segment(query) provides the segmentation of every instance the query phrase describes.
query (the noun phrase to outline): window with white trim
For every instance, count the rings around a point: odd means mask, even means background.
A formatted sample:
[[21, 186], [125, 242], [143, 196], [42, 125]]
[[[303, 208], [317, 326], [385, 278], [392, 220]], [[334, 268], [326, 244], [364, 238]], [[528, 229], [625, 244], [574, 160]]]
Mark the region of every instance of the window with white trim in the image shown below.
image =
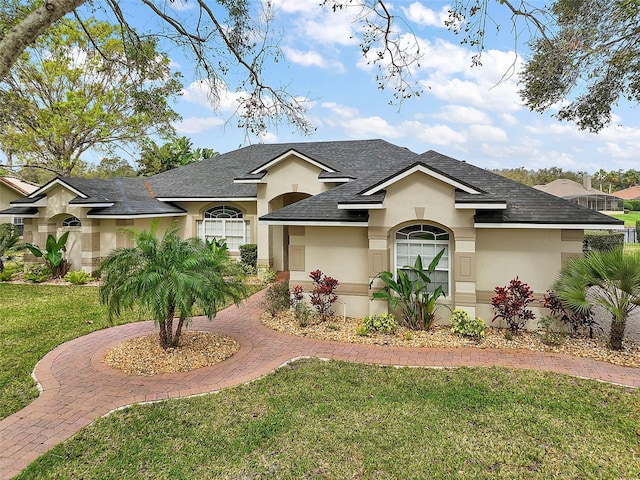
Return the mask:
[[15, 232], [20, 236], [23, 236], [24, 232], [24, 221], [23, 217], [13, 217], [13, 224], [15, 228]]
[[61, 227], [80, 227], [82, 226], [81, 222], [77, 217], [73, 216], [68, 216], [61, 221]]
[[198, 235], [202, 240], [225, 239], [229, 250], [239, 250], [240, 245], [249, 243], [248, 225], [244, 219], [242, 211], [236, 208], [228, 206], [216, 206], [205, 211], [203, 215], [203, 220], [197, 222], [197, 227]]
[[418, 256], [421, 256], [423, 267], [426, 268], [440, 251], [444, 249], [444, 252], [435, 271], [431, 276], [431, 283], [428, 290], [432, 292], [437, 286], [441, 286], [446, 296], [450, 291], [450, 237], [448, 232], [435, 226], [424, 224], [418, 224], [402, 228], [395, 233], [395, 271], [407, 265], [413, 266]]

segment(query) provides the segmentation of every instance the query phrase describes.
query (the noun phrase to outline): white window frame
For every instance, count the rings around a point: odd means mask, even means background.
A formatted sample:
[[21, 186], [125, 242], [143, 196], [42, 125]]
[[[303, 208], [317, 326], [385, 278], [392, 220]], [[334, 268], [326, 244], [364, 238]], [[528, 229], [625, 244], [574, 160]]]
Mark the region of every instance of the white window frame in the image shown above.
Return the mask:
[[61, 220], [59, 225], [63, 228], [79, 228], [83, 225], [82, 224], [81, 220], [74, 216], [73, 215], [69, 215]]
[[[203, 219], [197, 221], [197, 229], [198, 235], [202, 240], [223, 239], [227, 240], [227, 244], [230, 251], [239, 251], [239, 246], [249, 243], [248, 225], [243, 216], [243, 212], [235, 207], [225, 206], [216, 206], [210, 208], [203, 212]], [[228, 230], [234, 231], [233, 226], [242, 226], [242, 236], [234, 235], [229, 237], [227, 234]], [[217, 225], [213, 229], [221, 232], [219, 235], [206, 235], [207, 224]], [[235, 242], [229, 242], [230, 239], [235, 239]]]
[[24, 217], [14, 216], [12, 222], [14, 226], [17, 233], [22, 237], [24, 233]]
[[[447, 267], [437, 266], [435, 271], [442, 272], [447, 272], [447, 284], [444, 292], [447, 297], [451, 294], [452, 290], [451, 279], [452, 266], [451, 247], [451, 236], [449, 232], [437, 226], [424, 223], [409, 225], [397, 230], [394, 236], [394, 273], [406, 265], [412, 265], [415, 263], [410, 260], [408, 263], [399, 264], [398, 259], [398, 245], [406, 245], [410, 250], [410, 245], [435, 245], [435, 255], [443, 248], [445, 248], [445, 254], [442, 256], [447, 258]], [[415, 226], [420, 226], [422, 230], [410, 233], [428, 233], [435, 234], [436, 240], [427, 239], [411, 238], [397, 239], [398, 234], [410, 235], [402, 232], [404, 229], [417, 227]], [[426, 269], [436, 255], [428, 257], [422, 256], [423, 266]], [[438, 235], [447, 235], [447, 239], [437, 239]], [[440, 230], [434, 233], [431, 229]], [[425, 226], [430, 230], [423, 230]], [[411, 259], [411, 255], [406, 255]]]

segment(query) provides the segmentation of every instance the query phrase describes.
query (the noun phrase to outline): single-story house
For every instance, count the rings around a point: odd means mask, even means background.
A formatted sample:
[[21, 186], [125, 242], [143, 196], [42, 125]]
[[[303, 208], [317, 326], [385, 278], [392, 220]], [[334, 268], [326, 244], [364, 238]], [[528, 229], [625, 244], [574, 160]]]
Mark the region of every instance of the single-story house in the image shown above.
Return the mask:
[[636, 200], [640, 199], [640, 186], [636, 185], [610, 194], [614, 196], [624, 200]]
[[177, 221], [186, 237], [225, 238], [232, 252], [248, 242], [257, 244], [259, 265], [290, 272], [291, 283], [311, 287], [309, 272], [317, 269], [339, 280], [339, 301], [346, 303], [346, 314], [355, 316], [386, 312], [387, 302], [371, 299], [370, 283], [379, 272], [413, 264], [419, 254], [426, 265], [442, 248], [445, 252], [434, 279], [446, 292], [444, 303], [485, 319], [492, 318], [490, 302], [495, 287], [505, 285], [516, 276], [530, 284], [539, 297], [550, 287], [564, 261], [581, 253], [584, 229], [622, 229], [623, 222], [433, 151], [420, 154], [382, 140], [363, 140], [253, 145], [147, 178], [86, 179], [56, 178], [27, 197], [13, 202], [11, 210], [25, 217], [25, 239], [41, 245], [47, 235], [71, 231], [69, 257], [74, 269], [93, 271], [112, 248], [129, 245], [130, 237], [121, 227], [148, 228], [151, 219], [158, 219], [163, 227]]
[[565, 199], [573, 203], [604, 213], [623, 213], [624, 209], [622, 200], [613, 194], [608, 194], [596, 189], [592, 188], [590, 175], [585, 175], [582, 184], [569, 179], [557, 179], [545, 185], [536, 185], [534, 188]]
[[[13, 177], [5, 176], [0, 176], [0, 212], [10, 208], [10, 202], [23, 198], [32, 193], [39, 187], [39, 186]], [[16, 227], [17, 231], [22, 235], [23, 227], [23, 221], [22, 217], [13, 215], [9, 213], [0, 213], [0, 224], [5, 223], [13, 223]]]

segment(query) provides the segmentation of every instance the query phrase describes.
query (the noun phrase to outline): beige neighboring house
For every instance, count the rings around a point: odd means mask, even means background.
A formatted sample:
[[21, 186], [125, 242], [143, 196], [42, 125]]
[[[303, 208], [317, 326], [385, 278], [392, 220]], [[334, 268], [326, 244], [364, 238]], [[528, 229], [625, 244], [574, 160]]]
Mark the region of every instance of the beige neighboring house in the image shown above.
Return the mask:
[[23, 225], [23, 220], [21, 216], [16, 216], [9, 213], [2, 213], [2, 211], [9, 208], [11, 202], [25, 197], [37, 190], [40, 186], [12, 177], [4, 176], [0, 176], [0, 224], [5, 223], [13, 223], [17, 228], [20, 233], [22, 233]]
[[612, 192], [611, 195], [615, 196], [624, 200], [636, 200], [640, 199], [640, 186], [633, 186], [616, 192]]
[[567, 179], [557, 179], [545, 185], [537, 185], [532, 188], [534, 188], [564, 199], [576, 204], [605, 214], [616, 213], [623, 213], [624, 209], [623, 202], [613, 194], [607, 194], [599, 190], [591, 188], [591, 177], [587, 174], [583, 180], [583, 184]]
[[[71, 231], [69, 257], [74, 269], [92, 271], [113, 248], [129, 245], [132, 239], [121, 227], [148, 228], [151, 220], [158, 219], [161, 227], [176, 222], [186, 237], [225, 238], [233, 255], [237, 255], [240, 244], [257, 243], [259, 265], [290, 272], [291, 283], [311, 287], [310, 272], [317, 269], [339, 280], [338, 295], [350, 317], [386, 312], [387, 302], [372, 299], [370, 284], [378, 273], [412, 264], [420, 254], [426, 266], [441, 249], [445, 252], [434, 277], [434, 285], [442, 285], [447, 295], [443, 302], [451, 308], [461, 308], [488, 321], [493, 317], [491, 302], [495, 286], [504, 286], [516, 276], [530, 284], [539, 298], [550, 287], [565, 260], [581, 254], [584, 229], [623, 229], [623, 222], [433, 151], [419, 154], [381, 140], [363, 140], [253, 145], [147, 178], [88, 179], [56, 178], [24, 199], [12, 201], [12, 209], [18, 209], [25, 216], [25, 239], [40, 245], [48, 235]], [[451, 315], [446, 309], [439, 309], [443, 321]], [[381, 287], [376, 279], [373, 289]]]

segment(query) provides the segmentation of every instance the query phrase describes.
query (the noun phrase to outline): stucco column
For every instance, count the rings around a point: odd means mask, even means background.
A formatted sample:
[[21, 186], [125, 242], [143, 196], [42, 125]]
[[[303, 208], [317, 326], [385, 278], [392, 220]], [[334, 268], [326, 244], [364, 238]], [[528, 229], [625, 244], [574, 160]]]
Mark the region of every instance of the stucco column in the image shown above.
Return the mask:
[[82, 258], [81, 269], [89, 273], [93, 273], [98, 267], [100, 259], [100, 219], [87, 219], [82, 220]]
[[[262, 223], [259, 220], [256, 227], [257, 237], [256, 239], [258, 260], [257, 258], [258, 267], [269, 268], [273, 265], [273, 259], [271, 249], [271, 229], [269, 225]], [[257, 216], [258, 219], [262, 216], [270, 212], [269, 202], [266, 198], [266, 185], [259, 184], [257, 187], [257, 200], [256, 204]]]
[[380, 280], [375, 278], [378, 273], [389, 270], [389, 250], [388, 229], [384, 227], [374, 227], [370, 226], [368, 229], [368, 240], [369, 244], [368, 253], [368, 271], [369, 283], [373, 282], [369, 291], [369, 315], [378, 315], [384, 313], [388, 313], [388, 302], [385, 300], [375, 300], [371, 298], [373, 292], [385, 286]]
[[454, 230], [454, 253], [453, 262], [454, 304], [454, 308], [464, 310], [474, 319], [476, 315], [476, 233], [474, 228], [459, 228]]

